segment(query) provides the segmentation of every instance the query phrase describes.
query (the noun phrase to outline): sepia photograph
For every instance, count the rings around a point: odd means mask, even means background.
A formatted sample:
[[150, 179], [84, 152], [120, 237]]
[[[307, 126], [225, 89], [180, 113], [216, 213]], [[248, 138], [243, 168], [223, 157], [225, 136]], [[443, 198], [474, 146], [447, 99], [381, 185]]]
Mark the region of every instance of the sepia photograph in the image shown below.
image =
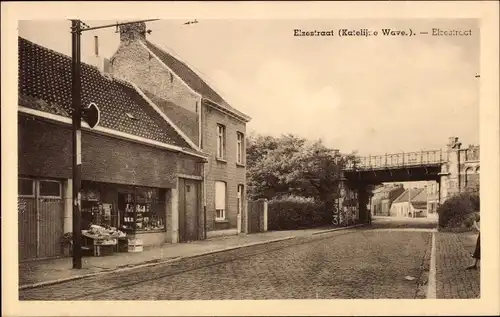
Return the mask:
[[[172, 301], [204, 303], [228, 300], [357, 300], [402, 299], [408, 300], [485, 299], [484, 274], [498, 268], [498, 262], [482, 263], [481, 258], [495, 242], [491, 220], [498, 219], [498, 193], [491, 193], [492, 160], [485, 159], [484, 150], [482, 80], [499, 80], [484, 75], [484, 29], [480, 17], [357, 18], [333, 17], [205, 17], [197, 12], [165, 18], [152, 14], [94, 19], [80, 14], [57, 18], [17, 19], [17, 32], [9, 37], [17, 42], [17, 58], [9, 60], [18, 75], [10, 77], [13, 96], [11, 129], [16, 131], [14, 165], [8, 166], [17, 185], [17, 214], [16, 227], [9, 223], [17, 262], [17, 299], [21, 304], [33, 302], [65, 302]], [[489, 232], [483, 234], [482, 215]]]

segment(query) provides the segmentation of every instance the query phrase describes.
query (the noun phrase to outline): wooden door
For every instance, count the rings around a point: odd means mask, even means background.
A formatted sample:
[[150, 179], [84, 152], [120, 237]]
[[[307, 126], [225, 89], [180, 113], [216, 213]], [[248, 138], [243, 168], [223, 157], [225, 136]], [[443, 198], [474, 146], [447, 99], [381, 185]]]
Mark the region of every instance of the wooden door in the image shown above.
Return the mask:
[[63, 226], [64, 207], [62, 199], [58, 198], [38, 198], [39, 200], [37, 205], [39, 209], [38, 213], [39, 217], [38, 225], [39, 237], [39, 258], [47, 258], [60, 256], [61, 252], [61, 239], [64, 233]]
[[18, 236], [19, 260], [56, 257], [61, 254], [61, 240], [63, 232], [64, 203], [62, 197], [62, 185], [59, 181], [53, 180], [39, 180], [24, 178], [20, 178], [18, 192]]
[[199, 186], [199, 182], [192, 180], [186, 180], [185, 183], [185, 226], [186, 240], [189, 241], [198, 240], [199, 238], [198, 232], [199, 222]]
[[35, 198], [25, 197], [18, 197], [18, 240], [19, 260], [23, 260], [32, 259], [37, 257], [37, 247], [38, 243], [37, 234], [37, 218]]
[[197, 240], [199, 239], [200, 199], [200, 182], [195, 180], [185, 179], [180, 178], [179, 181], [179, 241], [181, 242]]

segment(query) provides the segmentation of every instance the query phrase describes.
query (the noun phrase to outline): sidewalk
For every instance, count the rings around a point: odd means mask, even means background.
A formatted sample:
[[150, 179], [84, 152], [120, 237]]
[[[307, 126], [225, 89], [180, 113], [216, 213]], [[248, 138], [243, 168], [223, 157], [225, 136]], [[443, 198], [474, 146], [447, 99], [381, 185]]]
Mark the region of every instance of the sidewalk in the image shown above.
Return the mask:
[[96, 257], [83, 257], [81, 270], [72, 270], [72, 257], [24, 262], [19, 264], [19, 289], [29, 288], [62, 282], [67, 280], [76, 279], [98, 274], [120, 270], [124, 270], [140, 266], [143, 267], [177, 260], [182, 258], [191, 257], [233, 249], [291, 239], [297, 237], [310, 236], [322, 233], [350, 228], [321, 227], [313, 229], [281, 231], [274, 231], [235, 236], [229, 236], [178, 244], [166, 244], [156, 247], [145, 247], [143, 252], [135, 253], [116, 253], [110, 256]]
[[477, 235], [477, 233], [467, 232], [462, 233], [440, 232], [436, 232], [436, 293], [438, 299], [471, 299], [480, 297], [480, 270], [464, 270], [468, 265], [472, 264], [472, 259], [471, 255], [474, 251]]

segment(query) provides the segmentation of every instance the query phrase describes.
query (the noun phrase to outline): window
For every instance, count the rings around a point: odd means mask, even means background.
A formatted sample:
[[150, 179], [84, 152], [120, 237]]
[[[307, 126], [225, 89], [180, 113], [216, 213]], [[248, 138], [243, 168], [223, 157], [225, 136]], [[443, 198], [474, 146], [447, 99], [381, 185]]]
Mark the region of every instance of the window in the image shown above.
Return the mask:
[[243, 164], [244, 152], [244, 137], [243, 133], [237, 132], [237, 163], [239, 164]]
[[224, 159], [225, 155], [225, 127], [222, 125], [218, 124], [217, 127], [217, 158]]
[[479, 175], [476, 173], [475, 172], [472, 167], [470, 167], [466, 169], [464, 182], [465, 187], [473, 187], [478, 185], [479, 183]]
[[120, 214], [120, 229], [126, 231], [166, 231], [165, 220], [165, 200], [164, 202], [165, 193], [163, 189], [136, 187], [128, 191], [119, 192], [118, 199], [118, 207]]
[[21, 196], [29, 196], [33, 197], [35, 193], [34, 186], [34, 180], [31, 179], [21, 178], [18, 181], [18, 195]]
[[45, 180], [40, 180], [39, 183], [39, 193], [40, 197], [49, 197], [60, 198], [61, 196], [61, 184], [59, 181]]
[[215, 219], [218, 220], [225, 220], [226, 218], [225, 212], [226, 204], [226, 184], [227, 183], [219, 181], [215, 182], [215, 203], [216, 215]]

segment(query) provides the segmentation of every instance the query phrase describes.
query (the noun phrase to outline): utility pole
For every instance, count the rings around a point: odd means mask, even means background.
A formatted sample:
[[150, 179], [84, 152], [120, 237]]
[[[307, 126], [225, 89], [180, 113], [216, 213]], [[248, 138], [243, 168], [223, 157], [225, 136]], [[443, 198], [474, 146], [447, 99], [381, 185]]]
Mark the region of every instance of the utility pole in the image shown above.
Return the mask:
[[73, 210], [72, 214], [73, 236], [73, 269], [82, 269], [81, 229], [81, 216], [80, 211], [81, 195], [80, 191], [81, 185], [81, 64], [81, 25], [79, 20], [72, 20], [72, 108], [73, 106], [72, 119], [73, 155], [73, 185], [72, 189], [73, 195]]
[[[81, 98], [82, 87], [81, 86], [81, 33], [85, 31], [113, 27], [117, 27], [121, 25], [160, 20], [154, 19], [113, 24], [95, 27], [90, 27], [81, 21], [76, 19], [71, 21], [72, 23], [71, 29], [72, 39], [72, 65], [71, 69], [72, 81], [72, 160], [72, 174], [73, 179], [72, 184], [73, 197], [72, 210], [73, 251], [72, 253], [73, 269], [82, 269], [81, 228], [81, 213], [80, 209], [81, 205], [81, 170], [82, 164], [81, 141], [81, 126], [82, 114], [91, 128], [98, 124], [99, 120], [99, 110], [95, 104], [91, 103], [88, 107], [84, 107], [82, 112]], [[83, 24], [86, 28], [81, 28]]]

